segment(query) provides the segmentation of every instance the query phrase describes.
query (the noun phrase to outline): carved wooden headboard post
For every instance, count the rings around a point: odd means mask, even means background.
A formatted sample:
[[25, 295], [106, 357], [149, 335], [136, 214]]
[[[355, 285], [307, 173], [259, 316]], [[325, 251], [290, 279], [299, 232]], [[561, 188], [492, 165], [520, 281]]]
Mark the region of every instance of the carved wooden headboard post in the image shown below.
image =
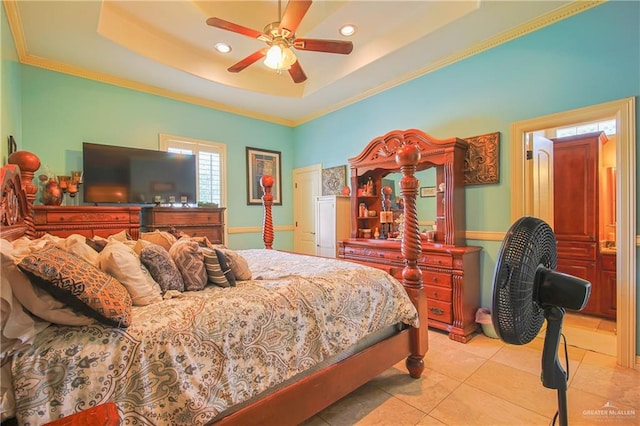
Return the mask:
[[38, 157], [33, 153], [26, 151], [17, 151], [8, 156], [8, 163], [16, 165], [19, 167], [21, 176], [22, 186], [26, 194], [28, 211], [25, 216], [24, 220], [28, 227], [24, 234], [31, 238], [35, 237], [35, 228], [32, 210], [38, 188], [33, 182], [33, 180], [35, 173], [40, 167], [41, 163]]
[[263, 190], [264, 194], [262, 197], [264, 208], [263, 237], [264, 244], [266, 249], [272, 249], [273, 239], [274, 241], [274, 235], [272, 219], [272, 208], [273, 202], [272, 187], [274, 183], [274, 178], [270, 175], [263, 175], [260, 180], [260, 184]]
[[[420, 161], [421, 155], [418, 145], [403, 145], [397, 150], [395, 158], [403, 175], [400, 181], [400, 190], [404, 203], [403, 216], [404, 214], [401, 248], [401, 252], [405, 262], [405, 266], [402, 274], [404, 287], [418, 311], [420, 321], [427, 321], [428, 316], [421, 271], [418, 266], [418, 260], [422, 251], [416, 204], [419, 182], [415, 176], [417, 165]], [[428, 348], [427, 327], [422, 326], [418, 328], [412, 328], [411, 355], [406, 359], [406, 364], [411, 376], [418, 379], [424, 369], [423, 358]]]

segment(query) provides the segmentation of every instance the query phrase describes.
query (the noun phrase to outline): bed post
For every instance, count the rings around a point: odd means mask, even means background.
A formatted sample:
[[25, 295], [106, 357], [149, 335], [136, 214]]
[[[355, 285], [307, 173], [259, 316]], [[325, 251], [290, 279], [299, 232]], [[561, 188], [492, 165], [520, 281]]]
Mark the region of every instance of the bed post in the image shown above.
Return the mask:
[[30, 238], [35, 238], [35, 226], [32, 212], [36, 194], [38, 190], [37, 186], [33, 182], [34, 174], [40, 167], [41, 163], [38, 157], [33, 153], [26, 151], [16, 151], [9, 156], [7, 160], [9, 164], [13, 164], [18, 166], [20, 171], [22, 187], [26, 195], [27, 203], [27, 211], [24, 219], [28, 229], [25, 231], [25, 235]]
[[272, 249], [273, 239], [274, 241], [274, 235], [272, 219], [272, 212], [273, 196], [271, 192], [274, 181], [273, 177], [270, 175], [263, 175], [260, 180], [260, 183], [264, 194], [262, 197], [264, 208], [263, 234], [263, 238], [265, 249]]
[[396, 162], [400, 167], [403, 176], [400, 182], [400, 189], [404, 202], [404, 214], [401, 249], [405, 264], [403, 272], [403, 285], [419, 313], [420, 328], [411, 328], [411, 353], [405, 363], [412, 378], [419, 378], [424, 370], [424, 363], [423, 358], [428, 348], [427, 303], [422, 280], [422, 273], [417, 264], [422, 249], [417, 216], [416, 199], [418, 191], [419, 181], [415, 178], [416, 166], [420, 162], [421, 155], [417, 145], [404, 145], [396, 152]]

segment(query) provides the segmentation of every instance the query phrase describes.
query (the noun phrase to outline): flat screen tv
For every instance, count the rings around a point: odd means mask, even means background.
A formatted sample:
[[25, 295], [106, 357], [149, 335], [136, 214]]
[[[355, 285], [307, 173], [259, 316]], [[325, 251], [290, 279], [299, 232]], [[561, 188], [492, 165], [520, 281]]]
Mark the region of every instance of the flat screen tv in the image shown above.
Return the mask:
[[146, 204], [157, 203], [196, 204], [196, 167], [195, 156], [142, 149], [106, 145], [83, 142], [83, 187], [84, 203], [113, 203]]

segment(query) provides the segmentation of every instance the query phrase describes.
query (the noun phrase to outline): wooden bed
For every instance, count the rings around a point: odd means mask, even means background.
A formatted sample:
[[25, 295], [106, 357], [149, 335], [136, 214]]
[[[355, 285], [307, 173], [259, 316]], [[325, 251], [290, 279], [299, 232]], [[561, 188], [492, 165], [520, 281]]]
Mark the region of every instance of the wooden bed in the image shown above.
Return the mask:
[[[403, 359], [412, 378], [420, 378], [424, 368], [423, 358], [428, 348], [427, 320], [427, 306], [421, 278], [421, 272], [417, 265], [421, 247], [416, 208], [418, 182], [414, 176], [420, 157], [419, 149], [412, 145], [404, 145], [397, 150], [396, 159], [404, 176], [400, 183], [405, 215], [402, 248], [402, 254], [405, 260], [402, 284], [420, 319], [420, 327], [407, 327], [345, 358], [320, 368], [298, 379], [288, 381], [286, 385], [252, 400], [236, 410], [223, 411], [224, 416], [215, 417], [210, 424], [277, 425], [299, 424], [351, 392]], [[31, 210], [37, 190], [32, 180], [40, 162], [35, 155], [20, 150], [9, 157], [9, 164], [2, 168], [2, 196], [0, 237], [9, 241], [25, 236], [35, 236]], [[274, 238], [271, 207], [272, 203], [271, 186], [274, 181], [267, 176], [261, 182], [265, 190], [263, 239], [266, 249], [271, 249]]]

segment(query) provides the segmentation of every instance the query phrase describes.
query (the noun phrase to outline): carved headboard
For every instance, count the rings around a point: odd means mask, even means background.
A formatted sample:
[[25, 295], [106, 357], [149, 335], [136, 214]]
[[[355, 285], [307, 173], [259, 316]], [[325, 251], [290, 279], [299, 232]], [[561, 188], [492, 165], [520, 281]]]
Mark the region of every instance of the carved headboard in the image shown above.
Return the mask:
[[35, 233], [33, 218], [31, 213], [37, 187], [32, 182], [34, 174], [40, 168], [40, 160], [36, 155], [26, 151], [17, 151], [9, 156], [9, 163], [0, 169], [1, 191], [0, 220], [0, 237], [10, 241], [14, 240], [23, 236], [34, 237]]

